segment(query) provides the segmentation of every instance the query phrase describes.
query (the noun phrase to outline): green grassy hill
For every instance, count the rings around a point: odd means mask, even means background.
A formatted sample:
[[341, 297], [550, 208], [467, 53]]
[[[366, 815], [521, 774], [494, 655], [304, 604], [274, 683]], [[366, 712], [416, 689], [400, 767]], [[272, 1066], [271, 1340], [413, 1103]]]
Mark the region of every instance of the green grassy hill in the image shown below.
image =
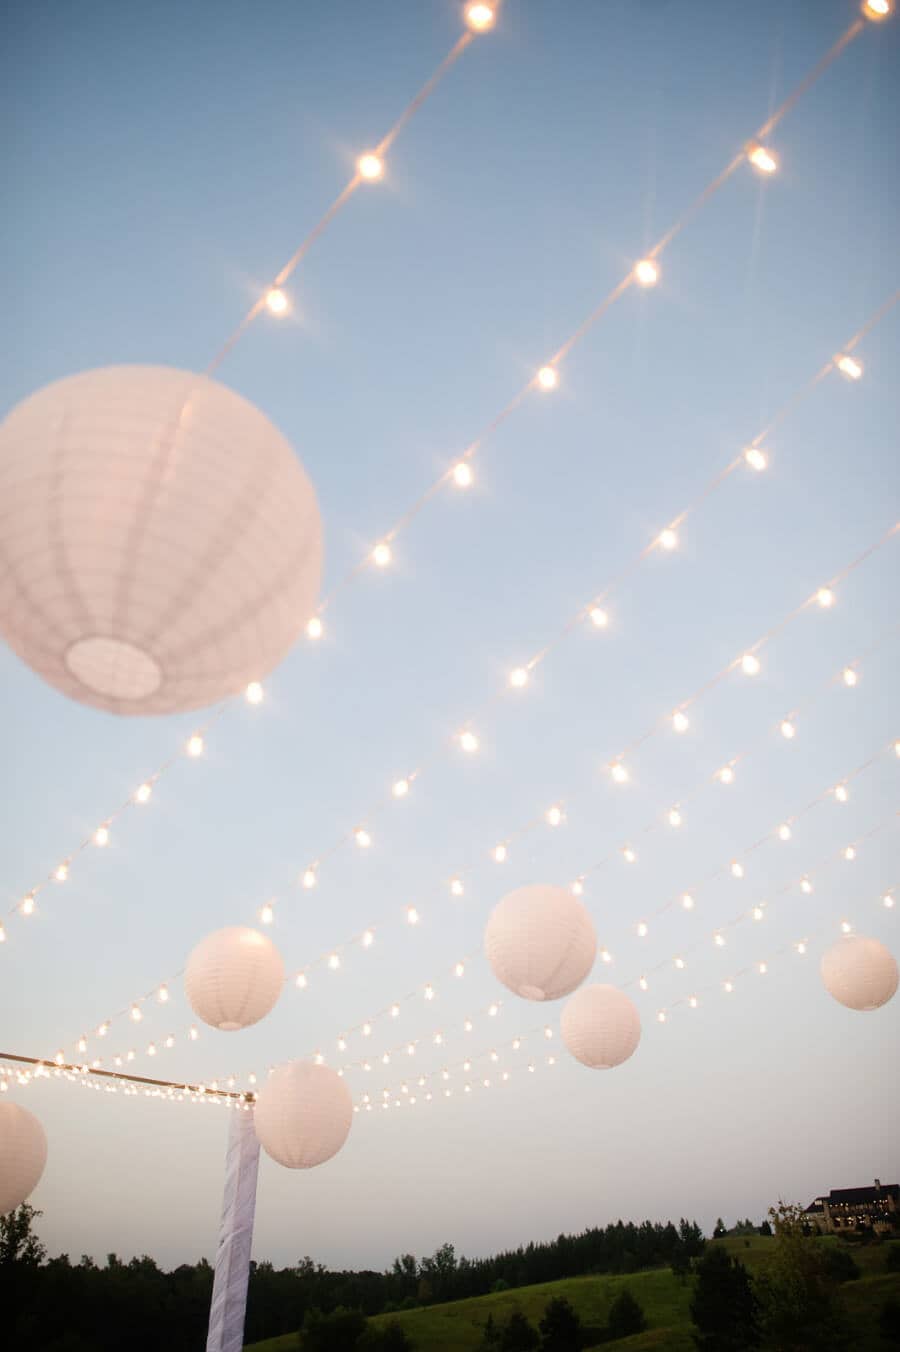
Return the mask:
[[[694, 1352], [689, 1311], [691, 1284], [677, 1280], [669, 1269], [656, 1269], [623, 1276], [601, 1275], [574, 1278], [373, 1318], [375, 1326], [396, 1318], [408, 1332], [418, 1352], [472, 1352], [478, 1345], [489, 1314], [499, 1323], [514, 1309], [521, 1309], [535, 1325], [550, 1298], [564, 1295], [578, 1312], [585, 1327], [599, 1329], [605, 1325], [610, 1305], [623, 1286], [627, 1286], [643, 1308], [649, 1326], [643, 1333], [603, 1346], [621, 1352]], [[885, 1352], [876, 1327], [881, 1304], [890, 1296], [900, 1299], [900, 1274], [883, 1274], [884, 1248], [871, 1247], [852, 1250], [863, 1275], [860, 1280], [845, 1284], [841, 1290], [855, 1327], [854, 1352]], [[763, 1260], [770, 1240], [759, 1237], [719, 1240], [752, 1271]], [[297, 1352], [299, 1342], [296, 1332], [250, 1345], [244, 1352]]]

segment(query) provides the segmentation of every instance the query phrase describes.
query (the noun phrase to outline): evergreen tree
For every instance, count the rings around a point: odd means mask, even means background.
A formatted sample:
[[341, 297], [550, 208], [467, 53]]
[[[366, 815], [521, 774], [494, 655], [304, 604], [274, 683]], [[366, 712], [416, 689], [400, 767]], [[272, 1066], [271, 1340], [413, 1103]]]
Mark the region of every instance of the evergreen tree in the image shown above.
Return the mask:
[[623, 1287], [611, 1305], [608, 1318], [609, 1337], [613, 1340], [626, 1337], [643, 1330], [646, 1324], [643, 1309], [627, 1288]]
[[713, 1238], [717, 1239], [725, 1237], [727, 1233], [724, 1221], [720, 1216], [717, 1220], [713, 1233]]
[[697, 1268], [697, 1280], [690, 1308], [691, 1317], [695, 1326], [694, 1341], [699, 1352], [746, 1352], [760, 1345], [758, 1303], [747, 1270], [722, 1247], [710, 1247], [705, 1253]]
[[521, 1311], [513, 1311], [502, 1332], [499, 1345], [500, 1352], [530, 1352], [539, 1347], [540, 1339], [535, 1328]]
[[581, 1323], [579, 1316], [569, 1301], [564, 1298], [559, 1297], [549, 1300], [539, 1326], [541, 1337], [541, 1352], [576, 1352], [580, 1345]]

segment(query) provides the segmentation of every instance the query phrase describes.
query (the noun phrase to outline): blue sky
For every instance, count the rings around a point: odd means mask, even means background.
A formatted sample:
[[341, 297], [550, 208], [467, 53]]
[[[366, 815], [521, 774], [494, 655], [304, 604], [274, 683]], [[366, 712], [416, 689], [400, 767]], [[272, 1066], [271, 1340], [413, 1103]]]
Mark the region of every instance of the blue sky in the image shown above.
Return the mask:
[[[179, 1034], [177, 1047], [135, 1068], [185, 1078], [242, 1073], [320, 1047], [335, 1064], [339, 1033], [432, 979], [438, 999], [406, 1003], [397, 1024], [376, 1026], [374, 1049], [451, 1028], [503, 993], [479, 957], [454, 984], [450, 963], [478, 947], [486, 915], [506, 889], [530, 881], [567, 882], [691, 795], [682, 829], [649, 834], [632, 868], [617, 857], [591, 877], [584, 899], [615, 959], [597, 978], [624, 982], [693, 943], [896, 813], [899, 761], [887, 755], [853, 783], [848, 804], [824, 803], [798, 820], [792, 841], [756, 850], [742, 884], [719, 878], [637, 940], [634, 923], [729, 860], [897, 737], [896, 539], [839, 586], [833, 609], [808, 611], [765, 648], [759, 677], [730, 676], [694, 707], [687, 735], [658, 734], [633, 755], [628, 786], [610, 785], [606, 762], [876, 540], [896, 518], [898, 306], [860, 346], [861, 382], [829, 376], [769, 441], [770, 470], [737, 473], [690, 518], [676, 553], [651, 557], [611, 598], [608, 631], [582, 626], [552, 653], [531, 686], [479, 715], [480, 755], [461, 756], [451, 735], [733, 457], [897, 287], [900, 26], [869, 27], [776, 130], [781, 171], [769, 182], [743, 167], [667, 250], [655, 290], [628, 293], [566, 360], [557, 393], [531, 396], [473, 460], [473, 488], [442, 491], [397, 542], [392, 568], [366, 574], [336, 602], [320, 646], [300, 645], [268, 681], [262, 706], [234, 705], [217, 726], [201, 762], [178, 762], [146, 807], [124, 815], [107, 850], [84, 853], [66, 886], [43, 893], [35, 916], [9, 920], [0, 997], [4, 1050], [49, 1055], [179, 968], [199, 937], [280, 897], [273, 937], [294, 969], [381, 917], [373, 947], [315, 975], [253, 1030], [183, 1044], [190, 1015], [180, 991], [136, 1031], [120, 1021], [110, 1050]], [[326, 587], [338, 579], [481, 429], [694, 198], [854, 18], [852, 3], [507, 2], [496, 32], [475, 42], [395, 144], [384, 183], [358, 192], [291, 281], [292, 319], [261, 318], [224, 365], [220, 378], [260, 406], [290, 438], [318, 489], [326, 533]], [[10, 18], [0, 74], [11, 202], [0, 224], [6, 338], [0, 408], [69, 372], [125, 361], [200, 368], [455, 41], [460, 9], [448, 0], [359, 4], [30, 7]], [[819, 936], [806, 958], [789, 957], [657, 1025], [656, 1011], [810, 934], [836, 935], [842, 917], [896, 948], [897, 915], [878, 900], [900, 877], [896, 827], [864, 844], [855, 863], [822, 869], [813, 896], [779, 896], [762, 924], [739, 926], [722, 953], [705, 943], [684, 973], [662, 970], [638, 1001], [645, 1033], [635, 1058], [611, 1074], [591, 1074], [539, 1038], [502, 1062], [509, 1084], [431, 1104], [358, 1116], [343, 1154], [307, 1176], [262, 1163], [254, 1255], [373, 1266], [449, 1241], [471, 1254], [618, 1218], [761, 1215], [772, 1201], [898, 1175], [897, 1004], [860, 1016], [831, 1002], [818, 981]], [[167, 1264], [215, 1252], [226, 1114], [51, 1085], [10, 1090], [45, 1121], [51, 1153], [36, 1199], [51, 1250], [153, 1254]], [[4, 650], [2, 731], [7, 779], [1, 864], [8, 910], [182, 742], [198, 720], [118, 720], [66, 702]], [[348, 1077], [356, 1094], [441, 1068], [559, 1016], [505, 996], [499, 1016], [403, 1065]], [[428, 760], [413, 793], [373, 822], [371, 850], [337, 852], [311, 894], [290, 885], [308, 859], [361, 820], [397, 776]], [[559, 799], [568, 820], [515, 841], [503, 867], [489, 848]], [[749, 756], [729, 790], [703, 781], [742, 750]], [[871, 646], [853, 691], [827, 680]], [[773, 725], [815, 695], [790, 745]], [[466, 897], [452, 901], [443, 880], [464, 868]]]

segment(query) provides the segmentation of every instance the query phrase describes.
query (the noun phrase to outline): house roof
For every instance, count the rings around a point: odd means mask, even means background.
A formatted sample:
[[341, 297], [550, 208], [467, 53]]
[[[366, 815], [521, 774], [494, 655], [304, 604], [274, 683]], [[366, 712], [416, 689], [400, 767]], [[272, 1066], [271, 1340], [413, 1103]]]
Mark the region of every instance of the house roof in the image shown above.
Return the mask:
[[855, 1205], [853, 1204], [869, 1203], [884, 1200], [890, 1197], [896, 1199], [900, 1198], [900, 1184], [889, 1184], [877, 1187], [873, 1186], [845, 1189], [832, 1189], [827, 1199], [830, 1203]]
[[817, 1198], [806, 1207], [803, 1214], [823, 1214], [824, 1210], [821, 1198]]

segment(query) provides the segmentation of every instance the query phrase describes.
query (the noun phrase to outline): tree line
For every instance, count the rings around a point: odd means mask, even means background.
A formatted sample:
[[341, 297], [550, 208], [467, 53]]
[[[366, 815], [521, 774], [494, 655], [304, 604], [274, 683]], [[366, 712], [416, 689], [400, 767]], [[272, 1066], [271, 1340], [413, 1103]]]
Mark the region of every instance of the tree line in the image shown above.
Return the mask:
[[[333, 1271], [305, 1256], [295, 1266], [277, 1269], [269, 1262], [251, 1263], [245, 1336], [247, 1343], [300, 1329], [314, 1311], [327, 1315], [341, 1307], [371, 1315], [591, 1273], [628, 1273], [699, 1256], [705, 1243], [698, 1223], [682, 1219], [680, 1223], [617, 1223], [475, 1259], [457, 1255], [451, 1243], [420, 1259], [409, 1253], [397, 1257], [388, 1271]], [[8, 1335], [47, 1352], [121, 1352], [123, 1331], [127, 1329], [129, 1352], [190, 1352], [203, 1345], [214, 1271], [206, 1259], [165, 1272], [148, 1256], [123, 1261], [111, 1253], [103, 1265], [86, 1256], [74, 1263], [66, 1253], [49, 1259], [33, 1227], [38, 1214], [27, 1203], [0, 1220], [0, 1302]]]

